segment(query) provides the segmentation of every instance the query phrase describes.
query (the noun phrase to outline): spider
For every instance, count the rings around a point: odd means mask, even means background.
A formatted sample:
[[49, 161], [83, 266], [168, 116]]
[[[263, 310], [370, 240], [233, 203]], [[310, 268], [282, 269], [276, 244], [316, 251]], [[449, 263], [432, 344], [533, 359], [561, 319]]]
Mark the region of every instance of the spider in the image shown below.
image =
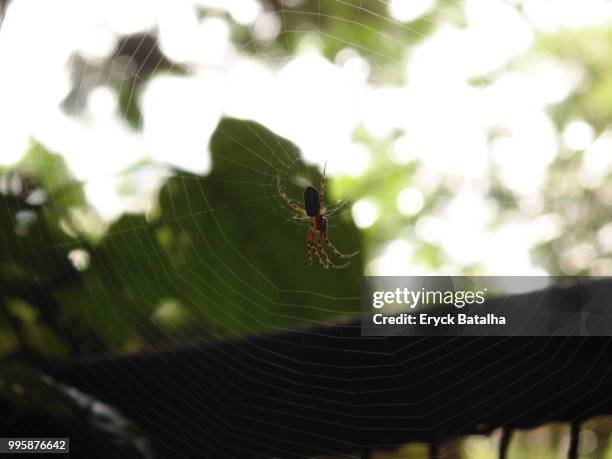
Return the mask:
[[278, 191], [281, 196], [294, 211], [299, 213], [292, 218], [299, 220], [305, 220], [309, 219], [311, 222], [306, 240], [308, 265], [312, 265], [313, 255], [317, 257], [321, 266], [326, 269], [331, 268], [340, 269], [348, 266], [350, 262], [341, 265], [337, 265], [332, 262], [322, 245], [324, 242], [333, 251], [335, 255], [343, 259], [350, 258], [356, 255], [359, 251], [349, 254], [343, 254], [334, 246], [328, 238], [328, 232], [327, 219], [332, 215], [338, 211], [345, 205], [346, 201], [341, 201], [331, 208], [326, 207], [324, 198], [326, 169], [326, 162], [325, 164], [319, 192], [312, 186], [307, 186], [304, 191], [304, 207], [302, 207], [295, 201], [288, 196], [281, 186], [281, 178], [277, 174], [277, 183]]

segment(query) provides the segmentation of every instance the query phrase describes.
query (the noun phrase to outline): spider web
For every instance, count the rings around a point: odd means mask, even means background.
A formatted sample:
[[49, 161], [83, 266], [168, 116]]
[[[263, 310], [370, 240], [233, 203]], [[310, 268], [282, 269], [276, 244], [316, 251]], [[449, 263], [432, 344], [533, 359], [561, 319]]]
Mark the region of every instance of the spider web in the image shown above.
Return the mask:
[[[200, 338], [227, 339], [229, 335], [249, 335], [329, 323], [359, 311], [359, 285], [363, 265], [358, 261], [342, 272], [306, 266], [305, 234], [308, 228], [291, 219], [292, 213], [277, 192], [276, 183], [278, 175], [291, 198], [299, 200], [301, 191], [309, 183], [318, 188], [323, 161], [327, 159], [332, 167], [343, 160], [328, 150], [302, 159], [298, 146], [300, 138], [292, 142], [267, 130], [274, 127], [233, 120], [220, 122], [211, 139], [211, 170], [206, 174], [195, 174], [156, 164], [156, 173], [162, 177], [158, 215], [126, 214], [104, 231], [101, 253], [96, 252], [95, 238], [53, 234], [50, 239], [35, 231], [1, 256], [12, 261], [34, 252], [27, 262], [35, 272], [47, 272], [50, 277], [64, 278], [66, 267], [60, 260], [67, 252], [82, 249], [83, 242], [92, 243], [92, 258], [83, 272], [88, 282], [82, 288], [74, 277], [58, 297], [86, 327], [97, 329], [104, 323], [106, 346], [94, 344], [88, 352], [93, 356], [102, 352], [136, 349], [160, 339], [159, 347], [198, 342]], [[341, 16], [329, 15], [318, 0], [315, 10], [273, 2], [267, 13], [278, 15], [283, 24], [292, 24], [291, 17], [315, 17], [315, 35], [349, 47], [394, 67], [406, 65], [391, 48], [406, 45], [402, 39], [371, 29], [368, 21], [373, 18], [422, 39], [428, 34], [386, 15], [387, 2], [336, 2], [352, 14]], [[361, 245], [348, 209], [331, 222], [331, 241], [347, 253], [360, 247], [364, 256], [373, 258]], [[440, 208], [457, 197], [452, 185], [427, 188], [432, 176], [417, 173], [416, 188], [422, 185], [428, 202], [412, 216], [411, 224], [427, 209]], [[324, 22], [348, 25], [354, 31], [369, 30], [373, 35], [389, 41], [389, 48], [368, 47], [367, 41], [327, 33]], [[279, 70], [297, 56], [290, 54], [275, 58], [275, 51], [248, 39], [236, 48], [241, 53], [253, 46], [255, 58]], [[92, 87], [112, 81], [103, 66], [93, 65], [72, 91], [73, 100], [78, 102]], [[135, 78], [119, 79], [118, 94], [127, 94], [127, 113], [139, 96], [138, 84], [148, 79], [140, 71], [152, 63], [146, 58], [134, 72]], [[172, 316], [178, 310], [190, 327], [170, 331], [150, 326], [151, 315]], [[372, 162], [379, 169], [368, 176], [369, 182], [363, 186], [360, 195], [367, 195], [381, 184], [396, 179], [396, 172]], [[423, 21], [437, 27], [446, 15], [458, 22], [456, 8], [442, 3], [434, 5]], [[282, 29], [278, 41], [293, 51], [295, 38], [306, 34], [298, 26]], [[37, 167], [47, 185], [54, 179], [49, 168], [56, 163], [28, 158], [28, 165]], [[328, 177], [328, 204], [348, 196], [336, 191], [336, 179], [341, 182], [342, 174], [332, 173]], [[183, 67], [160, 56], [149, 71], [184, 71]], [[492, 184], [469, 180], [456, 186], [461, 193], [480, 192]], [[70, 190], [59, 186], [48, 205], [70, 200]], [[192, 398], [167, 375], [151, 375], [166, 380], [170, 389]], [[67, 335], [76, 336], [82, 331], [69, 321], [59, 325]], [[186, 422], [184, 439], [207, 432]], [[373, 84], [387, 84], [374, 63], [370, 79]], [[266, 271], [266, 259], [279, 259], [275, 272]], [[167, 238], [165, 245], [150, 252], [151, 241]], [[262, 235], [250, 252], [246, 245], [253, 234]], [[501, 196], [497, 203], [516, 204], [515, 196]], [[434, 350], [445, 353], [455, 345], [451, 340]], [[562, 201], [548, 206], [547, 213], [565, 207]], [[136, 50], [145, 45], [147, 35], [136, 41]], [[92, 279], [86, 277], [93, 266], [100, 266]], [[112, 289], [112, 285], [131, 285], [126, 291]], [[443, 106], [435, 106], [435, 116], [443, 116]], [[117, 59], [111, 60], [111, 71], [119, 64]], [[279, 454], [291, 456], [294, 452], [281, 450]], [[527, 194], [524, 200], [528, 204], [534, 195]], [[594, 208], [593, 213], [597, 217], [604, 211]], [[95, 306], [102, 303], [110, 306], [100, 310]], [[390, 153], [397, 143], [388, 142]], [[182, 301], [175, 301], [180, 291]], [[284, 137], [291, 138], [291, 130]]]

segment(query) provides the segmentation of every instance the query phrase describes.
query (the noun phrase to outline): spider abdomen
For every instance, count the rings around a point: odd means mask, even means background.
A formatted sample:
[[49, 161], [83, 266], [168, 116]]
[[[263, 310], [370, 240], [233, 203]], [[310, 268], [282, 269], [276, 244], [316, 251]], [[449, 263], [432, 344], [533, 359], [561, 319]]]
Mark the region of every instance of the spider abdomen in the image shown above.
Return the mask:
[[313, 217], [319, 214], [320, 210], [320, 203], [319, 194], [317, 190], [312, 186], [308, 186], [304, 191], [304, 205], [306, 212], [309, 217]]

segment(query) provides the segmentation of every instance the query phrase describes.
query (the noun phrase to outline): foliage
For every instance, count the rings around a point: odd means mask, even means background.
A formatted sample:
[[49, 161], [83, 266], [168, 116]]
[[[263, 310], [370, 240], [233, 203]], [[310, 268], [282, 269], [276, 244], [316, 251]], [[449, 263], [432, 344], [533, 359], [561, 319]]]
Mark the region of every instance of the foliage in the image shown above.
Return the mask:
[[[127, 214], [108, 227], [101, 238], [92, 238], [75, 223], [74, 210], [80, 207], [88, 218], [81, 186], [70, 179], [61, 158], [36, 145], [16, 169], [5, 174], [8, 189], [2, 195], [2, 225], [2, 306], [11, 325], [15, 326], [29, 354], [71, 355], [114, 350], [136, 350], [149, 343], [155, 346], [167, 339], [181, 340], [247, 333], [290, 327], [309, 321], [319, 321], [359, 309], [354, 292], [359, 290], [360, 257], [355, 257], [348, 269], [328, 271], [306, 264], [305, 236], [308, 226], [297, 226], [291, 220], [292, 213], [277, 193], [275, 168], [268, 167], [267, 177], [253, 178], [252, 170], [266, 170], [266, 165], [282, 160], [296, 147], [256, 123], [227, 119], [221, 123], [212, 141], [213, 171], [206, 177], [176, 170], [160, 190], [157, 208], [151, 215]], [[354, 226], [340, 215], [330, 232], [338, 246], [348, 251], [358, 247], [359, 238]], [[289, 175], [282, 178], [289, 193], [297, 198], [300, 189], [290, 183], [294, 173], [320, 179], [319, 171], [294, 161]], [[18, 350], [18, 340], [5, 325], [2, 335], [4, 355]], [[30, 204], [35, 193], [49, 193], [42, 204]], [[40, 183], [28, 179], [38, 166], [42, 174]]]
[[[201, 176], [184, 170], [171, 170], [148, 213], [126, 213], [107, 223], [88, 202], [84, 184], [74, 178], [62, 156], [35, 139], [21, 161], [13, 167], [0, 170], [0, 359], [34, 362], [47, 357], [73, 358], [114, 352], [125, 353], [196, 340], [278, 331], [343, 317], [358, 312], [360, 281], [368, 262], [392, 250], [394, 240], [408, 243], [410, 268], [438, 272], [489, 274], [481, 261], [459, 262], [447, 251], [444, 238], [422, 233], [429, 217], [447, 221], [450, 201], [460, 196], [457, 182], [432, 173], [422, 152], [413, 152], [414, 159], [399, 163], [392, 158], [397, 140], [412, 135], [400, 129], [376, 136], [359, 124], [351, 139], [371, 152], [371, 165], [361, 177], [335, 176], [327, 188], [330, 202], [348, 195], [353, 202], [365, 198], [376, 201], [381, 218], [359, 232], [346, 211], [333, 218], [330, 239], [343, 251], [361, 250], [346, 270], [324, 270], [306, 265], [306, 222], [300, 226], [277, 192], [277, 173], [290, 196], [298, 201], [306, 183], [319, 187], [320, 169], [302, 161], [297, 146], [255, 122], [226, 118], [218, 126], [209, 145], [212, 162], [211, 172]], [[600, 23], [583, 27], [542, 30], [533, 25], [534, 41], [529, 49], [495, 69], [460, 83], [482, 92], [507, 78], [525, 78], [542, 63], [569, 71], [580, 83], [545, 106], [545, 116], [552, 126], [555, 150], [540, 188], [525, 197], [504, 182], [494, 154], [487, 158], [487, 174], [478, 191], [493, 211], [482, 229], [483, 236], [520, 226], [529, 237], [540, 222], [548, 229], [545, 237], [529, 239], [531, 261], [549, 274], [609, 275], [612, 270], [612, 227], [608, 221], [612, 203], [612, 163], [609, 159], [612, 86], [610, 24]], [[442, 0], [414, 21], [403, 23], [389, 16], [389, 2], [261, 0], [258, 5], [278, 21], [280, 31], [270, 39], [259, 39], [254, 26], [241, 24], [216, 8], [201, 7], [200, 16], [223, 16], [229, 25], [234, 49], [276, 69], [309, 46], [330, 62], [337, 62], [340, 51], [350, 48], [367, 61], [370, 70], [368, 82], [377, 88], [399, 88], [411, 83], [406, 69], [417, 48], [441, 30], [466, 28], [465, 2]], [[77, 119], [88, 92], [99, 85], [114, 87], [118, 109], [131, 133], [140, 133], [146, 123], [139, 103], [149, 81], [162, 74], [192, 76], [203, 69], [167, 57], [154, 29], [120, 37], [115, 50], [106, 57], [88, 61], [78, 54], [71, 59], [73, 88], [61, 107]], [[442, 119], [450, 108], [459, 115], [439, 127], [439, 137], [452, 136], [464, 113], [469, 115], [471, 100], [458, 108], [449, 106], [447, 81], [440, 75], [431, 75], [433, 90], [420, 115]], [[596, 141], [572, 148], [564, 138], [564, 131], [574, 121], [587, 122]], [[408, 186], [422, 191], [423, 205], [411, 215], [398, 213], [397, 197]], [[510, 136], [504, 129], [486, 127], [486, 149], [491, 152], [495, 143]], [[479, 52], [465, 48], [459, 57], [439, 67], [452, 74], [465, 57]], [[523, 2], [502, 2], [524, 17]], [[525, 172], [536, 158], [520, 156]], [[527, 99], [534, 94], [514, 94], [517, 99]], [[557, 75], [548, 80], [554, 90]], [[320, 100], [321, 112], [328, 101]]]

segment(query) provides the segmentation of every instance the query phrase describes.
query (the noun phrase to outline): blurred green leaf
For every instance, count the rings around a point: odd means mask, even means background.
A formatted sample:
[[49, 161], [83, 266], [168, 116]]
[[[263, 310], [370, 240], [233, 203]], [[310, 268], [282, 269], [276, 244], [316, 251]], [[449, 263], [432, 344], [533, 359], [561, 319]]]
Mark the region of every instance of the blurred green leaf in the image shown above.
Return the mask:
[[[295, 146], [254, 122], [226, 119], [219, 126], [211, 142], [213, 168], [207, 177], [179, 171], [161, 188], [157, 216], [151, 221], [141, 215], [125, 215], [110, 227], [100, 243], [91, 247], [91, 265], [83, 273], [84, 283], [77, 291], [64, 292], [60, 298], [72, 313], [82, 318], [114, 347], [123, 347], [133, 334], [141, 334], [146, 341], [157, 340], [164, 325], [158, 309], [173, 297], [187, 318], [169, 327], [174, 330], [182, 325], [185, 333], [206, 336], [207, 332], [246, 334], [277, 327], [292, 327], [309, 320], [322, 321], [345, 313], [358, 311], [360, 279], [363, 268], [360, 256], [354, 257], [350, 266], [341, 270], [324, 270], [317, 264], [307, 265], [305, 240], [309, 221], [300, 226], [290, 219], [294, 214], [278, 194], [276, 182], [279, 173], [290, 195], [299, 200], [303, 190], [292, 184], [293, 176], [311, 176], [317, 187], [321, 177], [315, 168], [307, 167], [297, 160]], [[357, 229], [340, 215], [331, 222], [330, 237], [340, 250], [351, 252], [360, 248]]]

